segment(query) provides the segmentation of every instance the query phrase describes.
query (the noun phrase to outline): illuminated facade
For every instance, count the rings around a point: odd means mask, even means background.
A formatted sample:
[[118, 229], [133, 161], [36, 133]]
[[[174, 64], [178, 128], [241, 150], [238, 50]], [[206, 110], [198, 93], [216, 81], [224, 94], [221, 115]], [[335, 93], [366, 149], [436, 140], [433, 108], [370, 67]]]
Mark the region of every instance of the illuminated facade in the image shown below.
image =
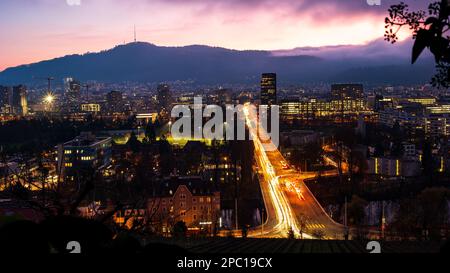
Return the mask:
[[423, 126], [423, 119], [420, 111], [408, 111], [402, 108], [387, 108], [387, 109], [380, 111], [378, 118], [380, 123], [389, 127], [393, 127], [397, 122], [401, 127], [413, 128], [417, 127], [422, 128]]
[[378, 157], [376, 158], [369, 158], [367, 161], [367, 174], [383, 176], [390, 177], [413, 177], [421, 174], [421, 162], [417, 159], [405, 159], [382, 157]]
[[450, 105], [439, 105], [433, 104], [433, 106], [427, 106], [427, 104], [432, 102], [435, 99], [410, 99], [393, 107], [386, 108], [380, 111], [378, 117], [379, 123], [387, 126], [392, 127], [396, 124], [408, 130], [414, 130], [416, 129], [425, 131], [427, 137], [437, 138], [450, 135]]
[[11, 100], [10, 100], [12, 92], [12, 87], [0, 86], [0, 114], [3, 115], [10, 114], [12, 113], [11, 104]]
[[425, 126], [425, 131], [428, 136], [433, 137], [450, 136], [450, 105], [441, 105], [439, 106], [427, 107], [425, 111], [425, 116], [424, 120]]
[[84, 112], [90, 112], [97, 113], [101, 111], [101, 108], [99, 104], [82, 104], [81, 107], [81, 111]]
[[297, 100], [285, 100], [281, 102], [281, 116], [285, 119], [307, 119], [329, 117], [341, 115], [350, 116], [354, 116], [360, 113], [367, 111], [364, 100], [362, 99], [329, 100], [310, 99], [305, 101]]
[[384, 98], [383, 96], [379, 95], [375, 95], [374, 99], [373, 108], [374, 111], [377, 112], [390, 108], [391, 108], [394, 106], [394, 102], [392, 98]]
[[426, 112], [429, 114], [450, 114], [450, 104], [448, 105], [430, 106], [426, 108]]
[[319, 99], [315, 98], [305, 99], [286, 99], [281, 102], [281, 115], [283, 119], [310, 119], [332, 117], [356, 116], [368, 110], [364, 99], [363, 86], [359, 84], [336, 84], [331, 87], [330, 99]]
[[64, 105], [65, 103], [65, 107], [64, 107], [67, 112], [72, 113], [76, 112], [80, 110], [81, 100], [81, 85], [79, 82], [72, 78], [66, 78], [63, 80], [64, 86], [65, 100]]
[[109, 165], [111, 161], [111, 156], [112, 138], [108, 137], [96, 137], [90, 133], [82, 133], [80, 136], [70, 141], [58, 146], [58, 157], [57, 155], [58, 168], [65, 176], [71, 179], [80, 171], [84, 169], [97, 169], [105, 167]]
[[27, 88], [23, 85], [19, 85], [11, 88], [7, 87], [2, 87], [0, 91], [0, 98], [2, 105], [0, 105], [3, 114], [9, 114], [11, 115], [26, 116], [28, 113]]
[[425, 131], [427, 135], [431, 137], [450, 136], [450, 114], [430, 114], [426, 116], [425, 121]]
[[154, 123], [156, 120], [158, 116], [158, 113], [154, 112], [156, 113], [140, 113], [136, 115], [136, 117], [137, 123], [141, 126], [146, 126], [150, 122]]
[[413, 103], [418, 103], [422, 105], [428, 106], [431, 105], [435, 105], [437, 101], [436, 98], [408, 98], [407, 101]]
[[194, 93], [185, 93], [178, 96], [176, 102], [177, 100], [177, 105], [189, 105], [194, 104], [194, 97], [195, 97]]
[[162, 224], [162, 232], [169, 232], [172, 225], [179, 221], [184, 221], [189, 229], [204, 229], [211, 233], [214, 225], [218, 224], [220, 213], [220, 192], [214, 189], [211, 184], [203, 180], [199, 177], [172, 177], [163, 180], [157, 194], [147, 202], [147, 207], [149, 215], [153, 215], [151, 220]]

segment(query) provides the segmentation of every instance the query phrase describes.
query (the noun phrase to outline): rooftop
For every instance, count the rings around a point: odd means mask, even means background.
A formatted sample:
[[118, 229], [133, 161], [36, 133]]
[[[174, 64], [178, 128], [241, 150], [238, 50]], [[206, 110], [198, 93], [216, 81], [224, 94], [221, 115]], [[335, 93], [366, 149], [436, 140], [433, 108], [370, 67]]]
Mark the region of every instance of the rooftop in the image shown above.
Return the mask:
[[103, 142], [105, 142], [111, 140], [111, 138], [109, 137], [97, 137], [90, 132], [84, 132], [72, 140], [65, 143], [64, 142], [64, 146], [76, 147], [80, 147], [95, 146]]
[[213, 193], [218, 191], [213, 184], [197, 176], [183, 177], [178, 177], [172, 176], [174, 177], [168, 177], [163, 179], [158, 190], [156, 194], [161, 197], [168, 197], [173, 196], [179, 187], [179, 186], [183, 185], [188, 188], [192, 195], [202, 196], [207, 195], [212, 195]]

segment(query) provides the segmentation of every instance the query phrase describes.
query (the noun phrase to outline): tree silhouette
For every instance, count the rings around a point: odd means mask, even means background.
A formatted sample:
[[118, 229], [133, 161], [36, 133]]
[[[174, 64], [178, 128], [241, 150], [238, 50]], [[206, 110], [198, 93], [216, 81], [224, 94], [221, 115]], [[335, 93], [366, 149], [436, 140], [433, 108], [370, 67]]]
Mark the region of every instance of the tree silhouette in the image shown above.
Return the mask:
[[408, 5], [403, 2], [397, 5], [393, 5], [388, 9], [389, 16], [385, 18], [385, 40], [392, 43], [398, 42], [398, 33], [403, 27], [408, 26], [413, 33], [413, 38], [415, 41], [412, 52], [412, 63], [414, 64], [425, 48], [428, 48], [435, 58], [437, 73], [432, 80], [432, 84], [437, 87], [450, 88], [450, 37], [446, 34], [450, 29], [450, 23], [449, 18], [450, 8], [448, 0], [441, 0], [443, 1], [431, 3], [428, 7], [428, 11], [421, 10], [417, 11], [410, 11]]
[[132, 132], [128, 141], [126, 144], [128, 145], [133, 152], [135, 152], [139, 151], [141, 144], [141, 143], [137, 138], [136, 134], [133, 132]]
[[450, 195], [450, 191], [446, 188], [427, 188], [419, 194], [417, 198], [419, 205], [419, 218], [420, 224], [422, 229], [428, 231], [426, 234], [430, 236], [433, 239], [440, 239], [441, 235], [439, 230], [448, 223], [448, 202]]
[[434, 183], [434, 179], [435, 173], [437, 168], [433, 158], [432, 149], [432, 145], [429, 141], [425, 141], [423, 145], [423, 153], [422, 160], [423, 174], [426, 178], [429, 185], [433, 185]]
[[176, 223], [175, 223], [172, 230], [173, 234], [174, 237], [179, 238], [185, 238], [187, 234], [187, 227], [185, 222], [181, 221], [180, 221]]
[[289, 237], [287, 238], [293, 240], [296, 239], [295, 233], [292, 227], [291, 226], [288, 230], [287, 236]]
[[350, 219], [350, 222], [354, 224], [355, 225], [360, 225], [363, 223], [365, 216], [365, 206], [367, 205], [367, 201], [363, 199], [356, 195], [353, 195], [351, 201], [348, 205], [348, 215]]
[[145, 131], [145, 138], [146, 142], [153, 143], [156, 141], [156, 130], [155, 125], [152, 121], [148, 121], [150, 122], [148, 123]]
[[242, 228], [241, 232], [242, 234], [242, 238], [247, 238], [248, 236], [248, 229], [247, 225], [243, 225]]

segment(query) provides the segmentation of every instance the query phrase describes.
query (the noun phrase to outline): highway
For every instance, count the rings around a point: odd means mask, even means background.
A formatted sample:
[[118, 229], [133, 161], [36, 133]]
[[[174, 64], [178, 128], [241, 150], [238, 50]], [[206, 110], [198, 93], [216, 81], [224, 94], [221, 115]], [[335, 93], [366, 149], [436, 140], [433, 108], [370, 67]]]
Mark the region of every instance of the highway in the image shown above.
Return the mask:
[[[260, 176], [260, 184], [264, 201], [266, 207], [267, 219], [264, 225], [249, 231], [249, 237], [271, 238], [286, 237], [291, 229], [297, 237], [310, 238], [333, 239], [343, 239], [345, 230], [344, 226], [333, 221], [328, 215], [304, 183], [305, 179], [316, 177], [317, 173], [301, 173], [288, 166], [287, 162], [281, 153], [274, 146], [270, 141], [263, 143], [258, 136], [258, 127], [257, 114], [247, 106], [243, 109], [249, 133], [254, 142], [255, 150], [255, 158]], [[336, 171], [328, 172], [321, 175], [337, 175]], [[260, 130], [259, 134], [263, 139], [267, 139], [267, 136], [262, 136], [266, 133]]]

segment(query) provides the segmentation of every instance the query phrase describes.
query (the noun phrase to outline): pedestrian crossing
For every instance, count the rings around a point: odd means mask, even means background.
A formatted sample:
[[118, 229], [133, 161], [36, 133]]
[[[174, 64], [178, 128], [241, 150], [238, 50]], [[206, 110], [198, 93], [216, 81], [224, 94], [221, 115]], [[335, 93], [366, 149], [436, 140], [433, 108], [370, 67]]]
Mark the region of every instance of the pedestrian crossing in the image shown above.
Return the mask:
[[307, 224], [306, 227], [308, 229], [325, 229], [326, 227], [325, 225], [321, 224]]

